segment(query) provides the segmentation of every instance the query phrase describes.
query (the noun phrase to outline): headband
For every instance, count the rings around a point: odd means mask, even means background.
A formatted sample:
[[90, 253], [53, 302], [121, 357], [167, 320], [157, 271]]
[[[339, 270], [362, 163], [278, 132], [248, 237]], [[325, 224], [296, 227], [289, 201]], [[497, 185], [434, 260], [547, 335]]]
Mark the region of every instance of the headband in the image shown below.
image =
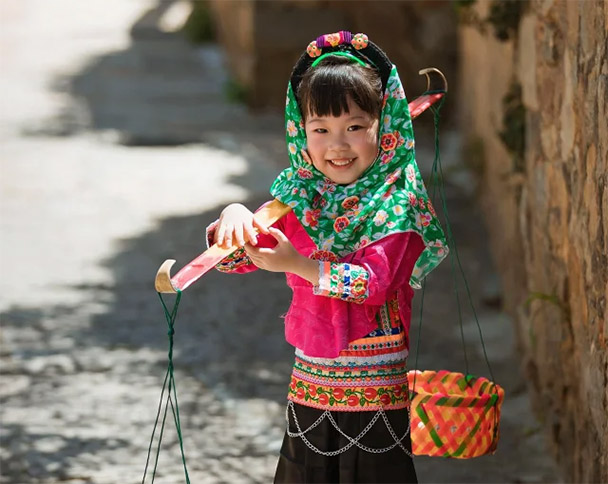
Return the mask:
[[290, 81], [293, 91], [297, 94], [298, 87], [306, 71], [315, 66], [328, 54], [338, 55], [350, 58], [356, 62], [361, 62], [376, 69], [380, 76], [383, 93], [385, 90], [393, 65], [389, 58], [378, 46], [368, 39], [368, 35], [361, 33], [353, 34], [348, 31], [340, 31], [335, 33], [323, 35], [312, 41], [296, 63], [291, 75]]
[[310, 67], [313, 68], [317, 66], [324, 58], [335, 56], [345, 57], [355, 62], [359, 63], [362, 67], [367, 67], [367, 64], [362, 60], [347, 52], [336, 51], [338, 52], [331, 52], [324, 54], [319, 57], [312, 63]]

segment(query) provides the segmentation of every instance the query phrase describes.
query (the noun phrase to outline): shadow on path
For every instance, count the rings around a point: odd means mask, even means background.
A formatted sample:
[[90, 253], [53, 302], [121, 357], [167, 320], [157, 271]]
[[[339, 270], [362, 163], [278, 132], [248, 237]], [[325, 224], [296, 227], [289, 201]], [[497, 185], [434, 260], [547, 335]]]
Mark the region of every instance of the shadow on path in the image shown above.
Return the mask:
[[[14, 482], [86, 478], [88, 470], [126, 463], [123, 459], [145, 455], [152, 417], [166, 365], [167, 334], [162, 309], [153, 287], [154, 276], [163, 259], [176, 258], [176, 271], [202, 251], [204, 227], [218, 216], [221, 206], [198, 215], [162, 219], [154, 230], [120, 241], [115, 255], [101, 263], [113, 274], [112, 286], [77, 285], [78, 302], [62, 301], [47, 307], [14, 307], [2, 314], [3, 334], [10, 334], [11, 349], [2, 344], [3, 375], [11, 381], [1, 400], [24, 424], [2, 425], [2, 473]], [[174, 356], [184, 429], [190, 430], [194, 444], [192, 467], [203, 475], [227, 479], [226, 469], [250, 470], [250, 477], [241, 475], [239, 482], [266, 482], [271, 474], [278, 443], [284, 427], [279, 408], [283, 408], [294, 350], [284, 340], [281, 315], [287, 311], [290, 295], [283, 275], [259, 271], [245, 276], [210, 273], [183, 295], [176, 327]], [[167, 146], [202, 142], [246, 156], [250, 171], [229, 181], [249, 188], [261, 156], [284, 161], [284, 146], [273, 133], [283, 133], [281, 118], [248, 115], [241, 106], [226, 104], [223, 98], [222, 57], [214, 46], [195, 49], [177, 36], [161, 34], [151, 26], [164, 7], [163, 2], [143, 16], [132, 30], [133, 43], [127, 50], [98, 57], [71, 79], [58, 79], [54, 88], [68, 92], [76, 102], [57, 116], [51, 131], [32, 128], [25, 134], [71, 136], [83, 131], [114, 132], [117, 142], [128, 145]], [[496, 285], [480, 216], [471, 201], [456, 186], [446, 185], [452, 227], [480, 321], [496, 382], [505, 387], [506, 395], [498, 454], [468, 461], [420, 458], [415, 462], [422, 482], [545, 482], [553, 480], [541, 437], [536, 434], [513, 345], [511, 322], [498, 311], [499, 298], [484, 288]], [[418, 368], [465, 371], [457, 304], [452, 285], [451, 259], [445, 260], [427, 280]], [[477, 331], [462, 291], [462, 317], [471, 373], [488, 376]], [[256, 402], [257, 407], [246, 407], [240, 419], [251, 420], [253, 408], [271, 419], [249, 429], [238, 417], [226, 416], [234, 402]], [[415, 365], [419, 310], [422, 293], [417, 291], [413, 308], [410, 367]], [[259, 206], [267, 197], [246, 200], [249, 207]], [[255, 475], [253, 460], [261, 461], [264, 467]], [[266, 435], [264, 443], [243, 444], [256, 440], [260, 434]]]

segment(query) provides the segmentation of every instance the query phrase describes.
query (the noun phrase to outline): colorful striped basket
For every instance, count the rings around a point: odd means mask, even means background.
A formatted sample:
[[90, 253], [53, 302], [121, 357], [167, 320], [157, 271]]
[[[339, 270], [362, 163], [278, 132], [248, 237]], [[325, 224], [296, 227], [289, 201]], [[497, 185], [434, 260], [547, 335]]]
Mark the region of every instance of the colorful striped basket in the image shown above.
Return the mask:
[[443, 370], [439, 371], [425, 371], [413, 370], [408, 372], [411, 406], [411, 433], [413, 454], [466, 459], [494, 453], [498, 444], [500, 411], [505, 392], [500, 386], [485, 378]]

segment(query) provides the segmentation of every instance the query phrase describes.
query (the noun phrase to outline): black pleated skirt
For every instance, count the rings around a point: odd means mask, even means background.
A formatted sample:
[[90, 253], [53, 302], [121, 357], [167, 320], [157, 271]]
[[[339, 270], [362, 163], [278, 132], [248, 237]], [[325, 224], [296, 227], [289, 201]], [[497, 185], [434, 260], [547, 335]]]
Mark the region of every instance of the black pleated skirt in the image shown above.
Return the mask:
[[[308, 447], [300, 437], [289, 437], [286, 431], [282, 446], [275, 476], [274, 484], [293, 483], [339, 483], [343, 484], [366, 483], [418, 483], [412, 458], [398, 446], [384, 453], [372, 453], [353, 446], [344, 452], [334, 456], [324, 456]], [[337, 431], [326, 416], [319, 425], [305, 434], [307, 438], [316, 448], [326, 452], [344, 448], [350, 441]], [[345, 434], [355, 438], [364, 430], [376, 414], [375, 410], [364, 412], [331, 412], [337, 425]], [[395, 442], [381, 416], [360, 441], [364, 446], [378, 449], [388, 447]], [[385, 411], [385, 413], [396, 435], [400, 439], [408, 429], [408, 409]], [[322, 410], [295, 404], [294, 408], [301, 430], [305, 430], [323, 414]], [[291, 410], [288, 407], [289, 425], [289, 432], [298, 432]], [[401, 443], [411, 452], [410, 432]]]

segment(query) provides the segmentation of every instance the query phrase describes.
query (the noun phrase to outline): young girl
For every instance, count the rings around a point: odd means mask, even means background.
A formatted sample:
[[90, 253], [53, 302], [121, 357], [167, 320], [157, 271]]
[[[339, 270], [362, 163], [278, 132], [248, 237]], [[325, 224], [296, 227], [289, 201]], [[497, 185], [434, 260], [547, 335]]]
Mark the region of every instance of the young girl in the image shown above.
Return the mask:
[[284, 273], [294, 296], [285, 318], [285, 339], [296, 348], [295, 363], [288, 391], [288, 424], [274, 481], [279, 482], [418, 482], [411, 457], [406, 360], [408, 355], [412, 289], [448, 254], [444, 237], [415, 162], [413, 132], [407, 101], [396, 70], [384, 53], [363, 34], [354, 35], [344, 31], [319, 37], [311, 43], [294, 68], [288, 88], [286, 110], [286, 135], [291, 166], [280, 174], [270, 189], [273, 196], [293, 209], [290, 213], [271, 227], [265, 227], [250, 210], [239, 204], [228, 205], [208, 231], [208, 240], [225, 247], [242, 246], [217, 266], [220, 271], [243, 273], [258, 269]]

